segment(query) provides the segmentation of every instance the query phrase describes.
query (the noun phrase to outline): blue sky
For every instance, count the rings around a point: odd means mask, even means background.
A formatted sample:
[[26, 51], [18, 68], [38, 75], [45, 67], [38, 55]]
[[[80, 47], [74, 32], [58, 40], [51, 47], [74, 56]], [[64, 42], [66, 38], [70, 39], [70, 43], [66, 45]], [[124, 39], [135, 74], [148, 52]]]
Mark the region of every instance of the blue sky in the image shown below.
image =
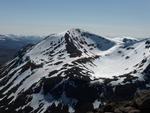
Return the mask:
[[145, 37], [150, 37], [150, 0], [0, 0], [0, 34], [23, 34], [30, 35], [28, 34], [37, 35], [47, 35], [52, 33], [61, 32], [67, 29], [74, 28], [81, 28], [101, 35], [110, 36], [119, 36], [126, 35], [124, 36]]

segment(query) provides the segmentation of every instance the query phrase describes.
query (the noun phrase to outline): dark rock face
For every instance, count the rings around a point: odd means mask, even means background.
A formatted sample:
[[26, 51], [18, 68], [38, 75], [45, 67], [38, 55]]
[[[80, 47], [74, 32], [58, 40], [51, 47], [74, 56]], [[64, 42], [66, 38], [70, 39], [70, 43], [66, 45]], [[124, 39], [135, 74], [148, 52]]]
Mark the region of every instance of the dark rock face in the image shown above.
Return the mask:
[[75, 87], [72, 86], [68, 86], [70, 85], [68, 84], [66, 84], [66, 93], [68, 97], [74, 98], [78, 100], [80, 102], [86, 103], [87, 102], [93, 102], [96, 98], [100, 97], [99, 96], [97, 92], [100, 92], [100, 88], [99, 90], [98, 87], [94, 86], [92, 86], [89, 84], [90, 83], [83, 80], [79, 80], [78, 82], [75, 82], [79, 79], [74, 80], [76, 79], [69, 81], [68, 83], [69, 83], [69, 82], [74, 83]]
[[77, 48], [74, 44], [72, 39], [68, 33], [66, 33], [64, 37], [65, 37], [66, 43], [66, 49], [67, 51], [70, 55], [70, 57], [75, 57], [83, 55], [81, 54], [83, 53], [79, 50]]
[[115, 89], [115, 93], [116, 97], [122, 99], [123, 98], [124, 99], [128, 99], [132, 97], [135, 93], [137, 89], [135, 85], [136, 84], [127, 84], [123, 85], [117, 85]]
[[58, 104], [58, 106], [55, 106], [55, 104], [51, 104], [53, 105], [49, 107], [45, 112], [46, 113], [69, 113], [68, 110], [68, 106], [65, 106], [61, 104]]
[[149, 82], [150, 78], [150, 66], [149, 64], [143, 72], [144, 76], [145, 74], [145, 80], [146, 78]]
[[92, 104], [90, 103], [79, 103], [76, 105], [76, 109], [75, 113], [86, 113], [90, 111], [93, 111], [94, 109]]
[[62, 86], [60, 88], [59, 86], [55, 88], [54, 87], [58, 85], [56, 84], [58, 84], [64, 79], [61, 77], [54, 77], [52, 78], [44, 78], [42, 79], [43, 85], [43, 89], [45, 96], [48, 92], [49, 93], [55, 96], [56, 97], [60, 97], [61, 93], [62, 95], [62, 89], [63, 91]]
[[145, 42], [145, 48], [149, 49], [150, 47], [150, 40], [149, 40]]
[[150, 107], [149, 109], [150, 103], [150, 99], [146, 99], [146, 101], [145, 99], [140, 107], [142, 113], [150, 112]]
[[42, 83], [43, 81], [43, 86], [44, 94], [46, 95], [48, 93], [52, 95], [57, 98], [60, 98], [61, 95], [65, 92], [65, 93], [67, 97], [76, 99], [80, 102], [86, 103], [87, 102], [92, 102], [97, 98], [99, 97], [99, 93], [97, 92], [101, 92], [101, 87], [99, 86], [94, 85], [90, 85], [89, 81], [88, 81], [85, 79], [84, 78], [80, 79], [75, 77], [67, 79], [66, 78], [58, 77], [54, 77], [49, 79], [47, 78], [43, 78]]

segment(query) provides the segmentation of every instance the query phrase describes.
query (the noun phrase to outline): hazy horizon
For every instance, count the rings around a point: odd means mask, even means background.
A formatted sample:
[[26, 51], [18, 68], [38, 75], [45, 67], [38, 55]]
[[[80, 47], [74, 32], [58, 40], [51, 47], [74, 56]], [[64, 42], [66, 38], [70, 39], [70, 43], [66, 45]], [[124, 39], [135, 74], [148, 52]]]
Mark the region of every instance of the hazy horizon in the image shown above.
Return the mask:
[[75, 28], [80, 28], [100, 35], [105, 36], [128, 36], [145, 38], [150, 37], [150, 15], [148, 11], [150, 10], [150, 0], [127, 0], [123, 1], [117, 0], [113, 1], [107, 0], [74, 0], [76, 1], [66, 0], [61, 1], [59, 0], [12, 0], [14, 1], [6, 0], [0, 0], [0, 16], [1, 14], [0, 23], [0, 34], [6, 34], [29, 35], [48, 35], [52, 33], [57, 33], [62, 32], [68, 29]]

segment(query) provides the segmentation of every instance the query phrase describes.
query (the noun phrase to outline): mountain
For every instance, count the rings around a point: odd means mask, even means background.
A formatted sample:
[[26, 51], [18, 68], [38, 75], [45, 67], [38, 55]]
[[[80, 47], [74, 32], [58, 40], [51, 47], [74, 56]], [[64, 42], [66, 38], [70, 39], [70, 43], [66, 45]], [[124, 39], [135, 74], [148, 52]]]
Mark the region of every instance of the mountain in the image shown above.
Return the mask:
[[89, 111], [93, 111], [98, 108], [105, 106], [107, 102], [112, 101], [124, 101], [132, 99], [137, 91], [141, 90], [145, 90], [149, 89], [150, 85], [150, 43], [150, 39], [144, 39], [140, 40], [128, 37], [116, 38], [111, 39], [106, 37], [99, 36], [89, 32], [79, 29], [71, 29], [62, 33], [49, 35], [43, 40], [37, 44], [32, 46], [28, 46], [18, 52], [18, 53], [14, 59], [4, 65], [0, 70], [0, 112], [5, 113], [73, 113], [71, 112], [80, 113], [86, 113]]
[[0, 35], [0, 52], [1, 50], [0, 55], [0, 65], [1, 65], [8, 61], [8, 60], [12, 59], [17, 52], [18, 51], [23, 47], [29, 44], [35, 44], [41, 40], [41, 37], [35, 36], [25, 36], [9, 35]]

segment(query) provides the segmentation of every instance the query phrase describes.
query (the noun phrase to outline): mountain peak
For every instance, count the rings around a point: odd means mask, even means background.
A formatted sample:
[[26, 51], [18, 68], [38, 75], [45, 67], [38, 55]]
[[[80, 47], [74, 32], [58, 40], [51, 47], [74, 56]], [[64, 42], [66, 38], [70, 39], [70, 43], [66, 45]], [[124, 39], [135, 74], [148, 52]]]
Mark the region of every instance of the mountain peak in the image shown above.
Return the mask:
[[[28, 47], [19, 52], [17, 56], [13, 60], [9, 62], [0, 69], [0, 92], [3, 92], [0, 96], [0, 101], [1, 105], [0, 110], [8, 110], [7, 108], [11, 107], [13, 111], [6, 111], [9, 112], [15, 112], [19, 113], [24, 111], [45, 113], [49, 111], [51, 112], [51, 108], [55, 103], [59, 103], [58, 107], [62, 104], [75, 109], [75, 113], [81, 103], [92, 103], [99, 100], [101, 104], [105, 103], [105, 99], [110, 98], [114, 99], [114, 97], [123, 99], [127, 99], [134, 95], [134, 93], [137, 89], [145, 87], [146, 88], [149, 83], [149, 69], [150, 65], [149, 62], [150, 60], [149, 55], [150, 41], [143, 40], [136, 43], [131, 43], [132, 41], [125, 39], [123, 44], [117, 42], [107, 38], [103, 37], [84, 31], [80, 29], [70, 29], [63, 33], [55, 34], [49, 36], [34, 46]], [[121, 46], [125, 43], [125, 44], [131, 44], [127, 46]]]
[[70, 28], [72, 29], [68, 29], [67, 32], [76, 32], [81, 33], [79, 32], [84, 32], [84, 30], [79, 28]]

